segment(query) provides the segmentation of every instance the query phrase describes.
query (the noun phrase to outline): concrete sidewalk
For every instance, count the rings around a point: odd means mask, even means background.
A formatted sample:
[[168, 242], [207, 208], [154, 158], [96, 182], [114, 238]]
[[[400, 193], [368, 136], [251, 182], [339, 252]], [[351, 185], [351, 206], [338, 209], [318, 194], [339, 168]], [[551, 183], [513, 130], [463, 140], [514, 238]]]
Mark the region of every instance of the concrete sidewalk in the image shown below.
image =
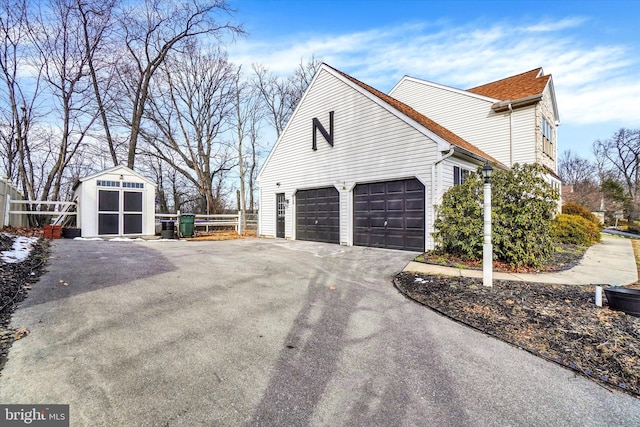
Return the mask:
[[[627, 285], [638, 281], [638, 274], [632, 245], [629, 239], [613, 236], [603, 235], [601, 242], [589, 248], [578, 265], [568, 270], [552, 273], [527, 274], [494, 272], [492, 278], [502, 280], [512, 280], [539, 283], [583, 285], [596, 284]], [[482, 270], [461, 269], [421, 263], [411, 261], [403, 270], [427, 274], [440, 274], [444, 275], [482, 278]]]

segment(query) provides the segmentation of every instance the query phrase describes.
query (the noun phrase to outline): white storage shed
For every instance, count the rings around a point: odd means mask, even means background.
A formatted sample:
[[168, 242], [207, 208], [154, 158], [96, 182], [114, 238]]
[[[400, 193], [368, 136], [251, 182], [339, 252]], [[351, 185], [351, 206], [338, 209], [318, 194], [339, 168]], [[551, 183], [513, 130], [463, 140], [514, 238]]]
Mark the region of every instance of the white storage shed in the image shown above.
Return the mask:
[[124, 166], [116, 166], [87, 177], [81, 178], [79, 183], [75, 190], [78, 208], [77, 221], [77, 227], [81, 228], [81, 237], [109, 237], [155, 235], [155, 202], [156, 184], [143, 176]]

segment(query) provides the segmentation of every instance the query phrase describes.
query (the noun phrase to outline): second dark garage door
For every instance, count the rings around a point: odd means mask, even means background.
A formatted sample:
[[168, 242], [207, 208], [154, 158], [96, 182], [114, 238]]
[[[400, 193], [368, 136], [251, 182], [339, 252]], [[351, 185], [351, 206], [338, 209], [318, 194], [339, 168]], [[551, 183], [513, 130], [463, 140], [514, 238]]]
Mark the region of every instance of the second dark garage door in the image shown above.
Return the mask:
[[308, 190], [300, 190], [296, 192], [296, 239], [332, 243], [340, 243], [340, 215], [339, 211], [340, 203], [338, 190], [334, 187], [328, 187]]
[[417, 179], [404, 180], [359, 184], [354, 188], [354, 244], [360, 246], [378, 247], [394, 249], [424, 251], [425, 243], [425, 189], [423, 184]]

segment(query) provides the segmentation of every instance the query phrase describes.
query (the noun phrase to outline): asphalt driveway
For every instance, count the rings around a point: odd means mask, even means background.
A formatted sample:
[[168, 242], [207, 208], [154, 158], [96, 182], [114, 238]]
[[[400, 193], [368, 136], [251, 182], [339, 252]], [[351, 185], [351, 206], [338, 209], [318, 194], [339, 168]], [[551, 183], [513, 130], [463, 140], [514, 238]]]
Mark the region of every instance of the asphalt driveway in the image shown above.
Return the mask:
[[71, 426], [225, 426], [248, 425], [281, 426], [327, 425], [368, 426], [428, 425], [449, 426], [529, 426], [640, 425], [640, 401], [623, 393], [610, 391], [571, 372], [453, 322], [405, 298], [394, 289], [391, 280], [413, 256], [407, 252], [279, 240], [250, 239], [221, 242], [129, 242], [55, 241], [48, 269], [13, 316], [13, 326], [30, 328], [31, 334], [14, 344], [0, 379], [0, 403], [70, 403]]

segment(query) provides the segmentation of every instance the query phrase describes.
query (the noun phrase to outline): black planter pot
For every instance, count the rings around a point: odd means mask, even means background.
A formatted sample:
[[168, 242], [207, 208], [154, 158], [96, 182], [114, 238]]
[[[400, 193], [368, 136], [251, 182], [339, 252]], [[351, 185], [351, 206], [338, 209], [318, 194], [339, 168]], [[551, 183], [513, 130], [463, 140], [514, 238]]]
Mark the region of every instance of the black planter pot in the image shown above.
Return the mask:
[[610, 308], [616, 310], [622, 311], [633, 316], [640, 317], [640, 289], [619, 288], [606, 288], [604, 289]]
[[77, 237], [81, 237], [81, 228], [76, 228], [66, 227], [62, 229], [62, 237], [72, 239]]

